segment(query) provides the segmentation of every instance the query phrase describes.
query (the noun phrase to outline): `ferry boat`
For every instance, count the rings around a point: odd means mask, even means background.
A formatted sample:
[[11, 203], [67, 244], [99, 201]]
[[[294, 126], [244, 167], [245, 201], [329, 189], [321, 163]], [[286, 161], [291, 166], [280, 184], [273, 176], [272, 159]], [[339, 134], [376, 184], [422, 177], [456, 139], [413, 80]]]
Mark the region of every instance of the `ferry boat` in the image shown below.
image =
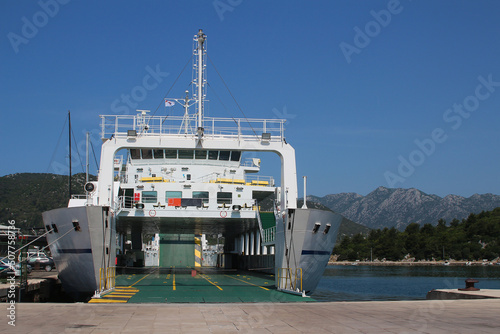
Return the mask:
[[[80, 298], [112, 289], [116, 263], [123, 260], [137, 266], [143, 266], [142, 235], [160, 233], [159, 266], [197, 269], [203, 267], [200, 240], [202, 234], [218, 234], [224, 236], [224, 247], [217, 259], [217, 267], [247, 269], [270, 268], [275, 276], [275, 285], [278, 290], [306, 295], [314, 291], [324, 271], [335, 243], [342, 216], [329, 211], [297, 206], [298, 191], [294, 148], [285, 139], [285, 120], [277, 119], [218, 118], [205, 116], [206, 78], [206, 36], [201, 29], [194, 37], [192, 97], [187, 91], [185, 98], [165, 100], [166, 106], [176, 103], [182, 106], [183, 116], [150, 116], [146, 110], [139, 110], [137, 115], [101, 115], [102, 144], [98, 181], [85, 184], [85, 196], [73, 196], [67, 207], [44, 212], [43, 217], [51, 252], [56, 263], [64, 290]], [[281, 176], [279, 184], [271, 177], [259, 176], [261, 160], [254, 156], [260, 152], [273, 152], [281, 158]], [[270, 212], [261, 212], [260, 202], [271, 197]], [[131, 241], [131, 250], [124, 246]]]

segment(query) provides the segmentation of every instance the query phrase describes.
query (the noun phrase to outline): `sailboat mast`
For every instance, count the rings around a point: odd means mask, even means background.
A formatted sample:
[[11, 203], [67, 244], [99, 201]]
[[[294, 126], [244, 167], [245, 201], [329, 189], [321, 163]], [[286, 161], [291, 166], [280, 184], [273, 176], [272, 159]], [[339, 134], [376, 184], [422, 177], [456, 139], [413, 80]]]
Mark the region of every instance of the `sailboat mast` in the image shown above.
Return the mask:
[[68, 187], [69, 199], [71, 199], [71, 194], [72, 196], [71, 189], [71, 185], [72, 165], [72, 157], [71, 138], [71, 119], [70, 112], [68, 109], [68, 115], [69, 133], [68, 137], [69, 143], [69, 168]]
[[89, 181], [89, 132], [86, 132], [86, 183], [90, 182]]

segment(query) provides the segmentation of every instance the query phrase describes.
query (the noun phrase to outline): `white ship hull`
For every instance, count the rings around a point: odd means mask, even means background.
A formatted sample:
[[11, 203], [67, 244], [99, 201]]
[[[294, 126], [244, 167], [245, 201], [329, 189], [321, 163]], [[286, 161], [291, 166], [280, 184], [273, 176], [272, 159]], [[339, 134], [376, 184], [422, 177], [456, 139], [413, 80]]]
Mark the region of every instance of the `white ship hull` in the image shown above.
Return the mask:
[[47, 235], [47, 240], [61, 280], [64, 290], [76, 299], [84, 298], [99, 290], [100, 278], [100, 272], [104, 269], [114, 266], [115, 262], [116, 246], [114, 226], [114, 219], [107, 207], [95, 206], [83, 206], [57, 209], [42, 213], [46, 228], [53, 231]]
[[[120, 263], [143, 265], [143, 234], [160, 234], [160, 257], [163, 249], [166, 256], [159, 258], [160, 266], [168, 268], [175, 265], [201, 266], [201, 247], [197, 235], [210, 234], [224, 237], [221, 266], [236, 268], [241, 266], [234, 259], [246, 260], [246, 269], [264, 268], [258, 264], [260, 259], [266, 260], [264, 266], [273, 261], [277, 289], [311, 294], [317, 286], [334, 246], [342, 217], [332, 212], [313, 209], [297, 209], [297, 177], [295, 151], [285, 137], [285, 119], [216, 118], [204, 116], [204, 103], [206, 92], [206, 36], [201, 29], [194, 37], [192, 94], [186, 93], [185, 98], [165, 100], [166, 107], [171, 106], [174, 101], [183, 107], [184, 116], [150, 116], [147, 110], [139, 110], [137, 115], [101, 115], [102, 144], [98, 181], [86, 184], [86, 199], [72, 198], [68, 208], [49, 211], [43, 214], [45, 226], [49, 233], [47, 238], [65, 289], [74, 295], [100, 292], [107, 287], [108, 269], [115, 265], [118, 244]], [[281, 181], [276, 183], [273, 177], [259, 175], [261, 162], [253, 153], [270, 152], [277, 154], [281, 162]], [[274, 213], [267, 213], [263, 223], [260, 202], [272, 200]], [[190, 114], [189, 109], [195, 105], [196, 113]]]
[[[289, 268], [292, 275], [288, 278], [277, 279], [277, 286], [281, 287], [285, 290], [296, 290], [303, 291], [307, 294], [311, 294], [316, 288], [322, 276], [328, 262], [337, 238], [339, 228], [343, 218], [341, 215], [333, 212], [316, 209], [295, 209], [289, 211], [287, 224], [277, 223], [276, 252], [276, 265], [275, 272], [277, 278], [279, 273], [279, 268]], [[297, 268], [297, 280], [295, 282], [295, 275]], [[282, 272], [280, 276], [284, 276]], [[300, 283], [300, 275], [302, 279]]]

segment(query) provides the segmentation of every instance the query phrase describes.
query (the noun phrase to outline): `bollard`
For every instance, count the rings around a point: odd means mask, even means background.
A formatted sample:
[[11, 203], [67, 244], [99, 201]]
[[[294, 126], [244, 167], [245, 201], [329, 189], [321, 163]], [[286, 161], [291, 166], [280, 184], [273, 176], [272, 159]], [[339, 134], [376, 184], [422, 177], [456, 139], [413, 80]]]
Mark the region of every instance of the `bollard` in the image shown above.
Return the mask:
[[457, 290], [464, 291], [477, 291], [481, 290], [479, 288], [475, 288], [474, 285], [476, 283], [478, 283], [478, 280], [474, 279], [467, 279], [465, 280], [466, 286], [465, 288], [460, 288]]

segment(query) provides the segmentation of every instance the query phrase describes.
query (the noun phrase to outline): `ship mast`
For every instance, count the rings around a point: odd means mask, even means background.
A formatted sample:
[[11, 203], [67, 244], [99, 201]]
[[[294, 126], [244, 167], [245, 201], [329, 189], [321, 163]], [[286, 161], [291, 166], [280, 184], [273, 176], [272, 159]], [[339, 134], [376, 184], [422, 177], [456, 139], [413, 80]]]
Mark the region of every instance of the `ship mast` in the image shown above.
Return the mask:
[[68, 189], [69, 199], [71, 199], [72, 193], [71, 186], [72, 166], [72, 156], [71, 137], [72, 132], [71, 127], [71, 117], [69, 109], [68, 112], [68, 122], [69, 126], [68, 131], [69, 153], [69, 170], [68, 185]]
[[194, 71], [196, 74], [196, 79], [195, 84], [197, 89], [194, 93], [197, 104], [197, 114], [198, 118], [197, 122], [198, 136], [201, 137], [204, 131], [203, 126], [204, 99], [205, 97], [204, 92], [204, 88], [206, 79], [204, 78], [205, 66], [203, 57], [206, 53], [204, 46], [206, 40], [206, 36], [200, 28], [198, 34], [194, 38], [196, 45], [194, 52], [195, 52], [196, 58], [194, 66]]

